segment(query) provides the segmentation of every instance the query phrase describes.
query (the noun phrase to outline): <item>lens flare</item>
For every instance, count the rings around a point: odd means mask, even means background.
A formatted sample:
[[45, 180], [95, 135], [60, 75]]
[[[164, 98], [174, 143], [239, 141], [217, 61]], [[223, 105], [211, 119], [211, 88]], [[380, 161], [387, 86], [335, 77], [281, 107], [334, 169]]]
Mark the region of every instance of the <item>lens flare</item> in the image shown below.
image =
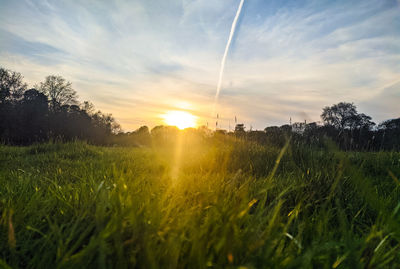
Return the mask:
[[197, 121], [197, 117], [188, 112], [182, 111], [169, 111], [162, 116], [165, 124], [178, 127], [179, 129], [183, 129], [192, 127], [196, 127]]

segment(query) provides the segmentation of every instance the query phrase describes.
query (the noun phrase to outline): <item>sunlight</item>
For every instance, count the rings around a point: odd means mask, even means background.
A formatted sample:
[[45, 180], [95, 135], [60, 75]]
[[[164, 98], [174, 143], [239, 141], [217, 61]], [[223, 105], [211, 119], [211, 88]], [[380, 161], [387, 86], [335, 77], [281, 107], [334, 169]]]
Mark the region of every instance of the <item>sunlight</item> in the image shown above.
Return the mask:
[[167, 113], [162, 116], [164, 120], [164, 122], [168, 125], [175, 126], [182, 130], [183, 129], [192, 127], [196, 127], [197, 117], [188, 112], [182, 111], [168, 111]]

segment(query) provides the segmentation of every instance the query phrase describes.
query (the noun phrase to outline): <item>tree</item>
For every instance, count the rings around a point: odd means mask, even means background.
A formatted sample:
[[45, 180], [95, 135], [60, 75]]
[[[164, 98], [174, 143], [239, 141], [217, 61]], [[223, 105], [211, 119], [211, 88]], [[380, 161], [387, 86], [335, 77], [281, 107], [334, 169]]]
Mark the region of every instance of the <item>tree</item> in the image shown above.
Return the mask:
[[360, 114], [358, 113], [355, 104], [351, 103], [340, 102], [340, 103], [330, 106], [332, 107], [327, 107], [323, 108], [323, 112], [321, 115], [322, 120], [324, 121], [325, 125], [330, 125], [341, 131], [348, 129], [352, 130], [361, 128], [365, 129], [369, 129], [376, 124], [372, 122], [370, 117], [362, 113]]
[[392, 130], [396, 129], [400, 130], [400, 118], [395, 118], [397, 119], [393, 119], [387, 120], [379, 124], [378, 128], [384, 130]]
[[236, 124], [235, 128], [234, 133], [236, 137], [240, 137], [244, 138], [246, 134], [245, 128], [244, 124]]
[[342, 130], [352, 125], [352, 123], [356, 117], [357, 113], [356, 106], [352, 103], [339, 102], [341, 103], [330, 106], [332, 107], [327, 107], [323, 108], [323, 112], [321, 115], [321, 117], [325, 124], [333, 126], [338, 129]]
[[240, 134], [245, 133], [245, 128], [244, 124], [236, 124], [235, 128], [235, 132], [236, 134]]
[[134, 132], [133, 135], [135, 139], [136, 143], [137, 143], [140, 145], [150, 145], [151, 143], [151, 138], [149, 128], [146, 126], [142, 126]]
[[100, 111], [97, 112], [97, 113], [92, 116], [92, 120], [96, 127], [102, 129], [107, 135], [116, 134], [120, 132], [121, 130], [121, 126], [117, 123], [112, 115], [113, 114], [105, 114]]
[[19, 117], [18, 116], [18, 110], [16, 109], [16, 105], [22, 96], [23, 92], [26, 90], [27, 86], [23, 81], [23, 76], [19, 73], [2, 68], [0, 68], [0, 140], [6, 140], [10, 141], [12, 136], [16, 133], [19, 127], [18, 124]]
[[387, 120], [378, 125], [377, 135], [377, 139], [379, 144], [379, 149], [394, 150], [400, 150], [400, 118], [399, 118]]
[[[39, 90], [34, 89], [26, 90], [27, 86], [23, 81], [23, 76], [19, 73], [0, 68], [0, 141], [15, 144], [26, 144], [37, 142], [45, 141], [50, 138], [66, 141], [74, 139], [84, 139], [94, 143], [102, 144], [106, 144], [110, 142], [112, 137], [122, 130], [111, 114], [105, 114], [100, 111], [95, 112], [94, 107], [90, 102], [85, 102], [79, 105], [78, 104], [76, 91], [72, 89], [71, 83], [59, 76], [48, 76], [39, 86]], [[145, 127], [140, 134], [145, 138]], [[147, 137], [149, 136], [147, 128]]]
[[2, 68], [0, 68], [0, 104], [9, 101], [13, 99], [17, 99], [21, 98], [23, 94], [27, 87], [27, 84], [23, 82], [23, 77], [20, 73], [12, 71]]
[[95, 114], [95, 109], [93, 104], [89, 101], [84, 101], [81, 105], [81, 109], [87, 113], [88, 115], [93, 116], [91, 115]]
[[74, 105], [78, 104], [76, 91], [72, 87], [71, 82], [66, 81], [63, 77], [51, 75], [52, 76], [47, 76], [44, 82], [40, 83], [39, 90], [46, 95], [49, 99], [50, 106], [53, 111], [59, 110], [62, 106], [67, 105]]
[[364, 129], [369, 130], [375, 125], [377, 125], [373, 122], [371, 117], [366, 115], [363, 113], [357, 115], [357, 119], [356, 119], [354, 127], [360, 129]]
[[30, 89], [25, 92], [21, 101], [19, 105], [20, 109], [20, 116], [21, 118], [20, 123], [23, 127], [21, 131], [20, 130], [21, 135], [20, 136], [24, 143], [36, 141], [41, 141], [45, 140], [47, 136], [48, 126], [47, 122], [48, 106], [48, 102], [47, 98], [44, 94], [40, 92], [35, 89]]
[[142, 126], [136, 130], [135, 133], [139, 134], [150, 135], [150, 132], [148, 127], [146, 126]]
[[287, 124], [283, 125], [279, 127], [282, 132], [286, 135], [290, 135], [292, 132], [292, 126], [291, 126]]

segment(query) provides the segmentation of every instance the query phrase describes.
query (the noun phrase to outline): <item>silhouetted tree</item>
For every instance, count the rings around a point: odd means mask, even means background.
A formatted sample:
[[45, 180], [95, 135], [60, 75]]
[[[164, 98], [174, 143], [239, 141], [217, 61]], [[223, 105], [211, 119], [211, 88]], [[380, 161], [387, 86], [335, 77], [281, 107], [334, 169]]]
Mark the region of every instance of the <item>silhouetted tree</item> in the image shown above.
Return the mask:
[[371, 121], [371, 118], [363, 113], [359, 114], [355, 105], [351, 103], [340, 102], [340, 103], [330, 106], [332, 107], [327, 107], [323, 108], [323, 113], [320, 115], [325, 124], [333, 126], [342, 132], [345, 129], [356, 129], [360, 128], [369, 129], [376, 124]]
[[107, 134], [117, 134], [121, 129], [120, 125], [116, 122], [112, 114], [105, 114], [100, 111], [99, 111], [93, 115], [92, 118], [94, 125], [98, 128], [102, 129]]
[[84, 101], [81, 105], [81, 110], [85, 111], [88, 115], [92, 116], [95, 112], [95, 109], [93, 104], [89, 101]]
[[352, 103], [341, 102], [330, 107], [324, 107], [321, 116], [326, 126], [331, 126], [339, 132], [335, 135], [335, 130], [327, 129], [327, 135], [336, 141], [341, 148], [346, 150], [359, 149], [357, 150], [371, 148], [373, 135], [370, 130], [375, 124], [370, 117], [362, 113], [358, 114], [356, 106]]
[[301, 123], [296, 130], [293, 125], [287, 125], [267, 127], [264, 131], [245, 131], [245, 126], [241, 124], [236, 124], [234, 132], [230, 133], [220, 129], [214, 132], [205, 127], [180, 131], [176, 127], [168, 126], [157, 126], [149, 132], [148, 126], [143, 126], [133, 132], [122, 133], [120, 125], [116, 122], [112, 115], [96, 111], [92, 103], [86, 101], [78, 105], [77, 95], [70, 82], [59, 76], [48, 76], [40, 85], [38, 90], [34, 89], [27, 90], [27, 86], [23, 81], [23, 75], [0, 67], [0, 138], [1, 142], [17, 144], [26, 144], [54, 139], [65, 141], [76, 139], [83, 139], [95, 144], [115, 144], [136, 146], [149, 145], [163, 145], [172, 146], [185, 139], [192, 142], [210, 140], [216, 143], [229, 143], [233, 136], [244, 138], [250, 141], [282, 147], [291, 136], [291, 143], [323, 148], [326, 144], [324, 139], [328, 137], [344, 150], [400, 150], [400, 118], [384, 121], [376, 128], [372, 128], [375, 124], [370, 117], [362, 113], [358, 113], [355, 104], [342, 102], [323, 109], [321, 116], [324, 122], [323, 127], [316, 123]]
[[146, 126], [142, 126], [134, 132], [134, 138], [137, 144], [140, 145], [150, 145], [151, 143], [151, 138], [149, 128]]
[[395, 118], [397, 119], [392, 119], [384, 121], [378, 125], [378, 129], [385, 130], [391, 130], [400, 129], [400, 118]]
[[0, 68], [0, 141], [16, 144], [26, 144], [34, 142], [43, 141], [52, 138], [60, 139], [64, 141], [75, 139], [84, 139], [94, 143], [103, 144], [110, 143], [110, 138], [121, 130], [119, 125], [112, 116], [111, 114], [105, 114], [100, 111], [95, 112], [94, 107], [91, 103], [87, 101], [78, 106], [76, 91], [72, 89], [71, 83], [59, 76], [48, 76], [40, 85], [38, 90], [34, 89], [26, 90], [27, 87], [19, 73]]
[[27, 88], [27, 84], [23, 82], [23, 78], [21, 74], [17, 72], [12, 71], [2, 68], [0, 68], [0, 104], [9, 101], [18, 99], [22, 97], [23, 93], [26, 89]]
[[244, 124], [236, 124], [234, 132], [237, 137], [244, 137], [245, 133], [246, 135], [245, 128]]
[[285, 131], [281, 128], [277, 126], [269, 126], [264, 129], [266, 136], [267, 139], [266, 140], [268, 144], [275, 145], [280, 147], [283, 146], [286, 140], [285, 136], [285, 132], [287, 131], [285, 126]]
[[72, 87], [71, 82], [66, 81], [63, 77], [51, 75], [46, 77], [45, 81], [40, 83], [39, 90], [43, 93], [49, 98], [50, 108], [54, 111], [59, 110], [62, 106], [67, 105], [74, 105], [78, 104], [76, 91]]
[[21, 101], [18, 106], [18, 109], [20, 113], [20, 126], [22, 127], [20, 131], [20, 137], [21, 143], [25, 143], [24, 144], [37, 141], [44, 141], [47, 139], [48, 129], [48, 103], [47, 98], [44, 94], [40, 92], [35, 89], [30, 89], [25, 92]]
[[23, 77], [20, 73], [14, 72], [0, 67], [0, 140], [9, 141], [18, 131], [20, 127], [18, 122], [19, 118], [18, 116], [19, 112], [16, 108], [16, 105], [22, 96], [23, 92], [26, 90], [27, 86], [23, 81]]
[[323, 112], [320, 116], [326, 125], [330, 125], [340, 130], [343, 130], [348, 127], [351, 127], [356, 119], [357, 113], [355, 105], [352, 103], [339, 102], [341, 103], [330, 106], [332, 107], [327, 107], [323, 108]]
[[400, 150], [400, 118], [395, 118], [397, 119], [392, 119], [384, 121], [378, 125], [378, 130], [376, 134], [375, 145], [376, 149], [395, 150]]
[[286, 124], [281, 126], [280, 127], [281, 131], [286, 135], [290, 135], [292, 132], [292, 127], [290, 125]]

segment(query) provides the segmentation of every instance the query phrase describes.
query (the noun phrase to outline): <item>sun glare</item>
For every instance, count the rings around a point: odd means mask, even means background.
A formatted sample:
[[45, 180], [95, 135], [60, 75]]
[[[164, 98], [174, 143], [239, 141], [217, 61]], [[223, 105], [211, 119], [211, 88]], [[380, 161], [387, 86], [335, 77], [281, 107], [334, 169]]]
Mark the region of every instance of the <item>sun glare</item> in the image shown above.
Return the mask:
[[188, 112], [182, 111], [168, 111], [167, 113], [163, 115], [163, 117], [165, 124], [178, 127], [179, 129], [183, 129], [191, 127], [196, 127], [196, 125], [197, 117], [193, 115]]

